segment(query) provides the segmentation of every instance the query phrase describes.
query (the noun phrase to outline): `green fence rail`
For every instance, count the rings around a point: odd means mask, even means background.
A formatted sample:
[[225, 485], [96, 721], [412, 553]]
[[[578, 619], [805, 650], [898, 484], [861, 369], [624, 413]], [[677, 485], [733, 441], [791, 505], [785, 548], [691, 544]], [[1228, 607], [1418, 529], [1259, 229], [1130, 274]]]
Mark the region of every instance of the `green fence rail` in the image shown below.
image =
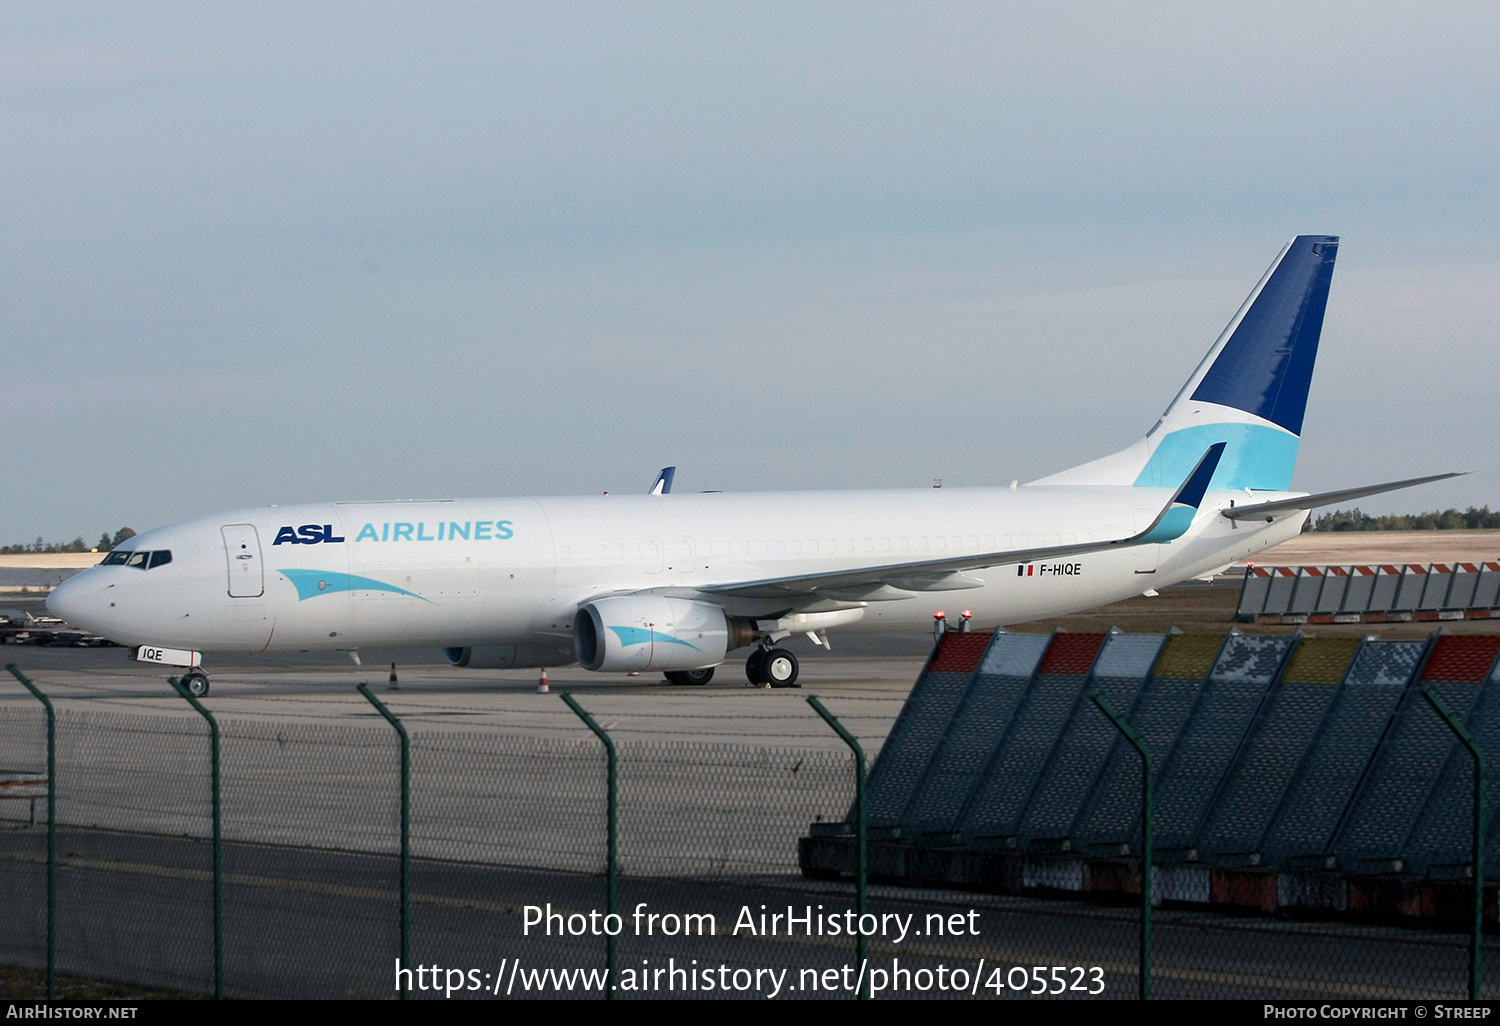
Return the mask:
[[47, 785], [46, 818], [47, 839], [46, 844], [46, 994], [48, 999], [56, 999], [56, 924], [57, 890], [55, 712], [52, 704], [46, 695], [13, 664], [7, 664], [6, 669], [35, 697], [42, 703], [46, 716], [46, 773]]
[[[866, 764], [864, 752], [856, 737], [823, 705], [818, 696], [807, 697], [807, 702], [829, 725], [850, 748], [854, 758], [855, 797], [854, 802], [856, 914], [862, 921], [868, 910], [867, 894], [868, 874], [867, 855], [868, 851], [865, 794], [867, 779]], [[861, 930], [856, 936], [856, 958], [862, 967], [867, 963], [868, 955], [867, 937]], [[870, 999], [869, 982], [858, 991], [860, 999]]]
[[170, 677], [169, 683], [207, 723], [210, 731], [210, 777], [212, 832], [212, 864], [213, 982], [213, 995], [216, 1000], [224, 999], [224, 914], [223, 891], [223, 854], [221, 784], [220, 733], [217, 720], [180, 681], [177, 677]]
[[[396, 731], [399, 739], [400, 807], [399, 934], [400, 965], [408, 967], [412, 966], [410, 941], [411, 929], [410, 778], [410, 738], [400, 719], [374, 695], [366, 682], [356, 686], [359, 692]], [[411, 986], [398, 986], [399, 999], [404, 1000], [410, 998]], [[398, 982], [406, 978], [398, 976]]]
[[1141, 760], [1142, 787], [1140, 812], [1142, 837], [1140, 865], [1140, 888], [1141, 892], [1139, 948], [1138, 993], [1141, 1000], [1148, 1000], [1151, 996], [1152, 938], [1152, 868], [1154, 864], [1153, 829], [1153, 795], [1154, 773], [1149, 749], [1142, 737], [1112, 706], [1103, 695], [1095, 693], [1090, 696], [1095, 704], [1135, 749]]
[[[606, 869], [606, 916], [618, 916], [618, 783], [617, 752], [613, 739], [570, 694], [562, 694], [562, 700], [600, 740], [606, 752], [606, 784], [607, 798], [606, 831], [607, 838]], [[606, 999], [614, 1000], [618, 993], [617, 935], [606, 930], [605, 940], [606, 954]]]
[[1469, 996], [1471, 1000], [1481, 1000], [1483, 977], [1482, 973], [1483, 949], [1485, 798], [1485, 766], [1482, 751], [1477, 741], [1431, 688], [1423, 688], [1422, 695], [1468, 751], [1473, 765], [1472, 845], [1471, 872], [1473, 882], [1472, 919], [1470, 941]]

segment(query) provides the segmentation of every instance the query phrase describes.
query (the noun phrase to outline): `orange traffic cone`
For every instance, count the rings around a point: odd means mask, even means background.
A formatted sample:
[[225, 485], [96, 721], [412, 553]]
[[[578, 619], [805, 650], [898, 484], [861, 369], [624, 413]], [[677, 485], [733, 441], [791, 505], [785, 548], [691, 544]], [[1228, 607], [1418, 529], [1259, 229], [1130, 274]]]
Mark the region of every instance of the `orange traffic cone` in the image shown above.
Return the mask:
[[389, 678], [389, 682], [393, 689], [399, 689], [398, 678], [396, 670], [396, 664], [392, 661]]
[[546, 694], [550, 693], [549, 683], [545, 666], [541, 670], [541, 674], [537, 689], [537, 693], [542, 694]]

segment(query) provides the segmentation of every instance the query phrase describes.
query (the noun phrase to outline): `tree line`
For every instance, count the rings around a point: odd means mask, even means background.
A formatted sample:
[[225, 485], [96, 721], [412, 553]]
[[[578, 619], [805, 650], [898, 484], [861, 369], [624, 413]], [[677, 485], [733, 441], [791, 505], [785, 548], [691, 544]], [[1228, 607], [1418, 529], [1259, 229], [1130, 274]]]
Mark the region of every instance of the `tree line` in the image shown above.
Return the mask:
[[46, 542], [40, 536], [31, 544], [19, 543], [14, 545], [0, 546], [0, 554], [24, 554], [28, 553], [45, 554], [84, 552], [96, 549], [101, 552], [108, 552], [137, 534], [132, 528], [122, 527], [112, 535], [106, 531], [95, 545], [90, 546], [81, 535], [69, 542], [60, 543]]
[[1470, 506], [1462, 512], [1455, 508], [1411, 514], [1374, 516], [1364, 513], [1356, 507], [1350, 510], [1337, 510], [1317, 516], [1312, 520], [1309, 531], [1387, 531], [1493, 529], [1500, 528], [1500, 511], [1491, 511], [1487, 505], [1479, 508]]

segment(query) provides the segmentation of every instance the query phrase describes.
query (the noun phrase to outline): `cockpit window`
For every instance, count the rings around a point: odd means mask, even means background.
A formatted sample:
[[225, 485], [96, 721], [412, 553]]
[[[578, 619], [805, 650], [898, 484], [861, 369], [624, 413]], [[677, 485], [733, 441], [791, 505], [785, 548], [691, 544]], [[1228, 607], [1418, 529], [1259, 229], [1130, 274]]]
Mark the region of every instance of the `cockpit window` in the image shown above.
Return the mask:
[[172, 555], [170, 550], [139, 551], [135, 550], [115, 550], [106, 555], [99, 565], [125, 565], [144, 570], [164, 565], [172, 561]]

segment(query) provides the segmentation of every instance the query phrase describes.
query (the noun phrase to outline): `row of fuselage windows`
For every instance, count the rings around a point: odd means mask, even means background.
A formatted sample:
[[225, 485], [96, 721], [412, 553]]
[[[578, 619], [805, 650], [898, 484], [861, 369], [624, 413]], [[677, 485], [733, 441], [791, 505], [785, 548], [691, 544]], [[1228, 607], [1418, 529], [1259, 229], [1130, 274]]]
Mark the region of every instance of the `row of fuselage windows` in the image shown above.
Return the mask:
[[133, 550], [114, 550], [107, 555], [100, 565], [123, 565], [145, 570], [161, 566], [172, 561], [172, 554], [170, 550], [137, 551]]
[[892, 553], [902, 562], [927, 558], [940, 558], [940, 554], [953, 554], [1001, 552], [1019, 548], [1051, 546], [1093, 541], [1092, 533], [1079, 534], [985, 535], [844, 539], [806, 539], [708, 542], [702, 540], [674, 539], [664, 543], [594, 544], [559, 546], [560, 559], [660, 559], [664, 551], [667, 561], [689, 557], [700, 560], [717, 557], [828, 555], [867, 553]]

